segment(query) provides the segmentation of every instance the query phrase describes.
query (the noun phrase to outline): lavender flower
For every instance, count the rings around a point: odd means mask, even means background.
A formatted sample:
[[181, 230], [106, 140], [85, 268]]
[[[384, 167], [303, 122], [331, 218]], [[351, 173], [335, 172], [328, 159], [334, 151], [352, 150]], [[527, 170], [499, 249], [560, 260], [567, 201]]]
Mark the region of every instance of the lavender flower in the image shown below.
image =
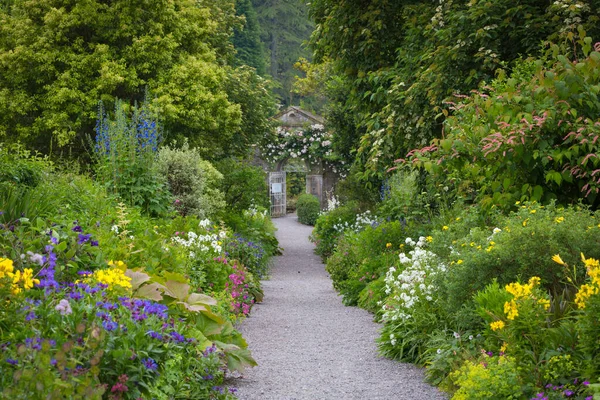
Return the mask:
[[72, 314], [72, 309], [68, 300], [64, 299], [62, 299], [57, 306], [56, 304], [55, 310], [59, 312], [63, 316]]

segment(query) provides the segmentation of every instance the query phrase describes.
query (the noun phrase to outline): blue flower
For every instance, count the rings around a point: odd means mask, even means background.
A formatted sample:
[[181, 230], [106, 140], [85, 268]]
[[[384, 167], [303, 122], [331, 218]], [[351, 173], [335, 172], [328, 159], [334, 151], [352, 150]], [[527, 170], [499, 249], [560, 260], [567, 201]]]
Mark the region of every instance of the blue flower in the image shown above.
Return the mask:
[[109, 320], [105, 320], [102, 324], [102, 325], [106, 331], [110, 332], [115, 330], [118, 328], [118, 324], [116, 322]]
[[143, 365], [148, 369], [153, 371], [157, 370], [158, 366], [156, 362], [151, 358], [146, 358], [141, 360]]

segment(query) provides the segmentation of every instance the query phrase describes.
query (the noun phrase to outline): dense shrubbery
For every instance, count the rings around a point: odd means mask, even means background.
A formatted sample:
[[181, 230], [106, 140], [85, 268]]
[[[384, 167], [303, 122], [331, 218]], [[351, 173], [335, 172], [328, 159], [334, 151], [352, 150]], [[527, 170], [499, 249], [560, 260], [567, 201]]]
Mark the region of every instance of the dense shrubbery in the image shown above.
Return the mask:
[[306, 193], [299, 196], [296, 206], [297, 213], [299, 222], [306, 225], [314, 225], [321, 211], [320, 201], [317, 197], [311, 194]]
[[254, 303], [262, 299], [259, 277], [267, 274], [268, 259], [277, 249], [272, 225], [265, 215], [254, 210], [242, 212], [237, 233], [229, 226], [193, 216], [178, 216], [174, 213], [167, 218], [153, 219], [147, 215], [148, 210], [120, 203], [107, 195], [103, 187], [84, 176], [56, 171], [42, 160], [10, 155], [4, 149], [0, 158], [25, 167], [29, 166], [44, 177], [32, 188], [28, 182], [10, 182], [10, 187], [21, 197], [11, 202], [3, 198], [0, 231], [0, 295], [6, 302], [0, 313], [3, 374], [0, 383], [2, 395], [32, 398], [52, 393], [55, 397], [96, 398], [108, 395], [124, 399], [145, 396], [162, 399], [177, 397], [232, 398], [232, 394], [222, 386], [225, 370], [240, 370], [254, 364], [243, 338], [233, 327], [233, 323], [246, 316]]
[[[447, 119], [447, 137], [411, 154], [406, 168], [396, 172], [382, 189], [382, 201], [374, 214], [379, 223], [361, 230], [355, 227], [346, 205], [320, 216], [313, 234], [318, 252], [324, 256], [334, 284], [349, 304], [357, 304], [374, 312], [383, 325], [379, 345], [382, 355], [427, 366], [427, 380], [453, 393], [456, 399], [487, 398], [568, 398], [589, 399], [600, 386], [596, 382], [600, 372], [598, 339], [600, 327], [594, 318], [600, 298], [599, 246], [600, 214], [594, 210], [596, 177], [597, 83], [600, 52], [593, 52], [586, 38], [585, 57], [572, 62], [562, 56], [550, 57], [551, 62], [525, 62], [508, 78], [502, 77], [456, 105], [456, 115]], [[391, 249], [400, 253], [390, 258]]]

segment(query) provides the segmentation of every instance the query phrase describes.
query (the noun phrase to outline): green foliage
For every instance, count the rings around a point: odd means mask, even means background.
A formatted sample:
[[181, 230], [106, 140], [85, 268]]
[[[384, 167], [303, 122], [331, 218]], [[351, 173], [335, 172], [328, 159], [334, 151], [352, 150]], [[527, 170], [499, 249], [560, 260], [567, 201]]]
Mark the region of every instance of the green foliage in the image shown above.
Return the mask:
[[279, 84], [274, 91], [279, 100], [285, 107], [296, 103], [293, 98], [292, 87], [295, 78], [298, 74], [293, 68], [294, 64], [301, 57], [309, 58], [310, 52], [302, 46], [309, 37], [314, 26], [308, 15], [308, 6], [302, 2], [294, 0], [252, 0], [262, 30], [261, 39], [267, 51], [268, 63], [268, 74]]
[[333, 253], [338, 240], [343, 234], [345, 229], [349, 228], [349, 225], [353, 223], [360, 210], [357, 203], [351, 202], [340, 207], [322, 214], [318, 218], [311, 236], [311, 240], [316, 244], [316, 248], [315, 252], [321, 256], [324, 261]]
[[237, 50], [236, 59], [239, 64], [246, 65], [255, 68], [259, 75], [264, 76], [266, 72], [266, 59], [264, 47], [260, 39], [261, 28], [258, 21], [258, 17], [251, 0], [236, 0], [236, 15], [245, 17], [245, 22], [243, 27], [237, 27], [234, 32], [232, 39], [233, 44]]
[[184, 142], [183, 146], [179, 149], [166, 146], [160, 149], [156, 160], [158, 172], [167, 179], [169, 190], [175, 199], [175, 209], [182, 215], [195, 215], [201, 218], [213, 215], [223, 209], [225, 205], [224, 196], [219, 190], [223, 176], [209, 162], [202, 159], [198, 151], [194, 149], [190, 149], [188, 143]]
[[159, 174], [156, 168], [155, 155], [160, 137], [158, 126], [147, 106], [135, 107], [130, 118], [123, 102], [117, 100], [113, 119], [107, 118], [102, 103], [99, 108], [95, 152], [97, 163], [96, 173], [98, 178], [105, 186], [109, 192], [125, 200], [128, 204], [138, 206], [150, 215], [164, 215], [168, 213], [171, 196], [168, 190], [166, 177]]
[[299, 196], [297, 203], [296, 203], [298, 219], [302, 224], [309, 225], [315, 225], [321, 211], [321, 207], [319, 199], [314, 195], [305, 193], [305, 194]]
[[[449, 311], [469, 302], [472, 295], [496, 279], [501, 286], [509, 283], [517, 279], [525, 280], [538, 275], [542, 280], [542, 286], [556, 296], [563, 291], [565, 281], [569, 275], [562, 266], [553, 262], [548, 255], [560, 254], [568, 264], [579, 259], [581, 253], [587, 254], [591, 257], [599, 257], [596, 233], [598, 216], [590, 214], [587, 209], [576, 207], [561, 208], [554, 205], [542, 206], [527, 203], [511, 214], [498, 220], [496, 234], [491, 228], [483, 229], [473, 229], [470, 233], [454, 243], [449, 243], [435, 235], [434, 245], [436, 241], [452, 246], [455, 250], [449, 257], [452, 266], [444, 278], [441, 289], [446, 297], [445, 303]], [[580, 270], [572, 279], [582, 280], [584, 271]], [[451, 234], [455, 225], [460, 226], [463, 222], [457, 221], [447, 230]]]
[[349, 156], [348, 161], [356, 162], [361, 179], [368, 181], [373, 177], [381, 178], [394, 159], [403, 157], [413, 148], [426, 146], [431, 139], [442, 137], [442, 122], [452, 111], [445, 101], [455, 93], [467, 94], [484, 82], [490, 82], [499, 68], [511, 68], [514, 61], [530, 55], [541, 55], [540, 43], [549, 40], [559, 43], [567, 51], [571, 50], [579, 29], [586, 30], [591, 37], [598, 36], [598, 19], [593, 1], [555, 3], [550, 5], [531, 0], [519, 4], [506, 0], [491, 3], [486, 1], [433, 3], [429, 2], [408, 2], [380, 0], [368, 2], [353, 0], [341, 3], [333, 0], [311, 1], [310, 9], [317, 26], [311, 38], [317, 61], [328, 65], [321, 85], [330, 100], [328, 121], [337, 138], [338, 152]]
[[595, 204], [598, 189], [595, 176], [600, 162], [595, 155], [597, 151], [599, 97], [600, 79], [600, 53], [591, 49], [591, 38], [585, 38], [579, 41], [585, 56], [572, 61], [560, 54], [558, 46], [551, 47], [546, 64], [542, 60], [521, 62], [509, 77], [503, 73], [493, 83], [453, 107], [455, 114], [446, 121], [446, 137], [442, 140], [434, 141], [432, 146], [412, 153], [412, 165], [430, 171], [432, 182], [449, 185], [458, 196], [468, 201], [478, 201], [485, 209], [495, 205], [509, 210], [516, 201], [531, 200], [546, 203], [555, 198], [560, 204], [575, 203], [580, 197], [590, 204]]
[[[81, 156], [86, 137], [94, 126], [96, 104], [100, 100], [111, 106], [117, 97], [130, 104], [143, 99], [148, 91], [153, 110], [160, 114], [169, 139], [187, 136], [193, 145], [200, 147], [204, 158], [246, 154], [250, 142], [262, 134], [270, 116], [264, 109], [274, 107], [263, 81], [253, 71], [232, 68], [235, 50], [229, 39], [244, 20], [235, 14], [234, 0], [204, 0], [199, 2], [179, 0], [157, 4], [150, 11], [142, 1], [104, 3], [100, 1], [73, 4], [62, 0], [51, 4], [17, 0], [4, 4], [0, 11], [0, 134], [6, 141], [20, 141], [47, 154], [68, 145], [70, 155]], [[249, 141], [239, 141], [240, 136]]]
[[269, 205], [268, 190], [265, 173], [260, 167], [252, 166], [249, 162], [235, 159], [224, 159], [214, 164], [217, 169], [223, 174], [224, 178], [221, 184], [220, 190], [224, 194], [228, 209], [233, 211], [240, 212], [251, 208], [255, 206], [265, 208]]
[[454, 382], [459, 388], [452, 398], [454, 400], [465, 400], [478, 398], [495, 399], [499, 400], [504, 399], [519, 399], [523, 394], [521, 388], [521, 384], [515, 363], [513, 358], [507, 357], [492, 357], [482, 356], [486, 357], [480, 362], [466, 361], [462, 367], [451, 375]]
[[32, 154], [21, 146], [21, 145], [6, 146], [4, 145], [0, 146], [0, 184], [4, 187], [11, 185], [20, 185], [28, 187], [36, 187], [42, 180], [46, 173], [52, 171], [52, 164], [46, 159], [36, 154]]
[[375, 292], [371, 288], [367, 288], [371, 282], [378, 281], [381, 290], [381, 280], [385, 275], [390, 266], [397, 264], [397, 257], [395, 253], [400, 244], [399, 239], [410, 235], [406, 228], [398, 221], [394, 221], [375, 226], [369, 226], [357, 233], [353, 232], [348, 232], [340, 238], [332, 255], [327, 259], [326, 268], [332, 279], [334, 287], [343, 297], [344, 305], [356, 305], [361, 296], [371, 305], [370, 311], [378, 311], [381, 307], [374, 307], [378, 301], [382, 300], [383, 290]]

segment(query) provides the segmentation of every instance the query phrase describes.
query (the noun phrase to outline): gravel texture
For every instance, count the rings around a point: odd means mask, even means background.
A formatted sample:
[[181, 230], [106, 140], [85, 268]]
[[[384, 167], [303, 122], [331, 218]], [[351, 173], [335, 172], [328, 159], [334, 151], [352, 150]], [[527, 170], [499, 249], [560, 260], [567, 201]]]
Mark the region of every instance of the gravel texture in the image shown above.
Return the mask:
[[446, 399], [445, 395], [423, 381], [423, 371], [414, 366], [378, 357], [375, 340], [378, 335], [378, 326], [367, 311], [354, 307], [345, 307], [332, 287], [332, 283], [307, 237], [313, 228], [299, 224], [295, 215], [273, 220], [278, 229], [277, 236], [284, 251], [283, 255], [275, 258], [271, 279], [263, 282], [265, 295], [264, 302], [255, 306], [251, 315], [240, 327], [259, 366], [246, 371], [243, 377], [234, 379], [230, 384], [237, 387], [239, 398], [243, 400], [295, 400], [358, 399], [362, 400], [391, 399]]

